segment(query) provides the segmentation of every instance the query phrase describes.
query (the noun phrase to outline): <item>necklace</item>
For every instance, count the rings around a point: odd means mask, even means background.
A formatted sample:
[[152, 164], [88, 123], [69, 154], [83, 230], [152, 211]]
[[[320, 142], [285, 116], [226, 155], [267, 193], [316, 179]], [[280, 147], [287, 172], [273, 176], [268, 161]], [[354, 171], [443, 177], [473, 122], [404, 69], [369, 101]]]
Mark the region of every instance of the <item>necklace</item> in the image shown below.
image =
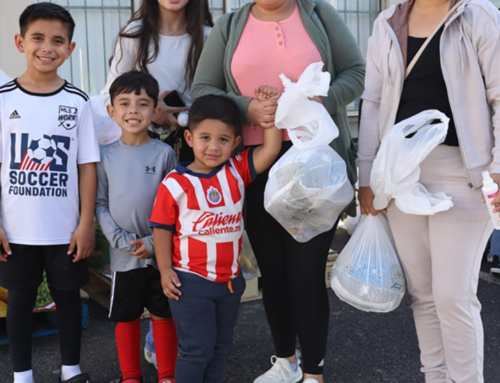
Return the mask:
[[165, 28], [164, 27], [162, 31], [166, 32], [167, 35], [174, 36], [178, 35], [176, 36], [182, 35], [186, 33], [186, 25], [182, 25], [179, 29], [173, 29], [175, 30]]

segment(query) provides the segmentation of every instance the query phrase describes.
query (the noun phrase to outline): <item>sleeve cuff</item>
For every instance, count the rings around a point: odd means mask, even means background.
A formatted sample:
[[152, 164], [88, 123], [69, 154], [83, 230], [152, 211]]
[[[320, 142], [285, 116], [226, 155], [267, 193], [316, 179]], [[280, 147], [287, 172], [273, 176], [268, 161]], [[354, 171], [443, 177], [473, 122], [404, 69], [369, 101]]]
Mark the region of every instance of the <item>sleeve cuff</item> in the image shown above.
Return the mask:
[[362, 162], [363, 163], [359, 163], [359, 187], [369, 187], [370, 185], [371, 170], [372, 170], [373, 163], [371, 162], [366, 163]]
[[91, 163], [99, 163], [100, 161], [100, 156], [98, 157], [90, 158], [78, 159], [77, 164], [80, 165]]
[[250, 171], [250, 175], [252, 179], [252, 180], [256, 180], [258, 178], [254, 165], [253, 153], [256, 147], [254, 146], [255, 147], [251, 147], [248, 152], [248, 162]]
[[152, 236], [147, 236], [143, 238], [141, 238], [144, 244], [146, 249], [151, 256], [155, 255], [153, 241]]
[[176, 228], [175, 225], [166, 225], [154, 222], [150, 222], [150, 227], [153, 228], [158, 228], [162, 229], [176, 232]]

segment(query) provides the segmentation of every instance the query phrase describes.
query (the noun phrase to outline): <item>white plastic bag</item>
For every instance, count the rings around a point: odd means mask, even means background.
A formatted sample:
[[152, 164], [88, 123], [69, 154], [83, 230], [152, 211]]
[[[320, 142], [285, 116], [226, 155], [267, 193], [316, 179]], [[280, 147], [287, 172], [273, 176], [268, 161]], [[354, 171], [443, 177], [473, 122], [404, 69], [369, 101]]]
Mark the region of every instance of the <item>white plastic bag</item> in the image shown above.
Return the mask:
[[93, 119], [96, 131], [98, 141], [100, 145], [106, 145], [110, 144], [114, 142], [120, 138], [122, 133], [121, 129], [115, 121], [110, 118], [106, 108], [103, 102], [103, 96], [100, 94], [93, 94], [96, 93], [92, 91], [93, 95], [90, 97], [92, 109]]
[[261, 276], [257, 261], [249, 240], [246, 230], [243, 232], [242, 243], [242, 249], [240, 257], [240, 264], [241, 270], [245, 280], [248, 280], [259, 277]]
[[298, 242], [306, 242], [318, 235], [331, 229], [341, 213], [354, 197], [353, 189], [347, 178], [346, 165], [342, 158], [332, 149], [328, 146], [322, 146], [314, 150], [301, 151], [294, 147], [288, 150], [271, 169], [264, 196], [264, 205], [269, 214], [275, 218]]
[[339, 135], [338, 129], [323, 105], [309, 99], [309, 97], [328, 94], [330, 74], [322, 71], [323, 63], [313, 63], [306, 68], [297, 83], [293, 83], [283, 75], [280, 76], [286, 89], [279, 99], [275, 123], [278, 128], [287, 130], [294, 146], [277, 161], [270, 171], [264, 197], [264, 207], [298, 242], [306, 242], [318, 235], [331, 229], [341, 213], [352, 200], [354, 196], [354, 191], [348, 180], [345, 162], [328, 144]]
[[323, 63], [319, 62], [310, 64], [301, 75], [297, 83], [293, 83], [284, 75], [279, 75], [285, 88], [283, 93], [278, 102], [278, 106], [275, 119], [276, 126], [280, 129], [286, 129], [293, 144], [300, 150], [312, 149], [322, 145], [327, 145], [339, 135], [338, 129], [325, 107], [317, 102], [309, 100], [310, 97], [327, 95], [331, 78], [330, 73], [322, 71]]
[[405, 293], [406, 286], [404, 274], [399, 261], [391, 231], [387, 220], [383, 214], [378, 214], [377, 216], [363, 215], [359, 224], [352, 237], [342, 251], [333, 267], [331, 277], [331, 287], [341, 300], [363, 311], [374, 312], [390, 312], [398, 307]]
[[[428, 155], [434, 149], [445, 140], [448, 129], [449, 119], [446, 115], [436, 110], [428, 110], [420, 113], [393, 126], [382, 139], [381, 145], [373, 165], [371, 174], [370, 185], [375, 195], [374, 206], [377, 210], [385, 209], [391, 199], [395, 199], [396, 206], [405, 213], [419, 215], [430, 215], [450, 209], [453, 205], [451, 198], [444, 193], [429, 193], [425, 187], [419, 182], [420, 172], [420, 164]], [[440, 123], [434, 123], [437, 119]], [[414, 133], [412, 137], [406, 137]]]

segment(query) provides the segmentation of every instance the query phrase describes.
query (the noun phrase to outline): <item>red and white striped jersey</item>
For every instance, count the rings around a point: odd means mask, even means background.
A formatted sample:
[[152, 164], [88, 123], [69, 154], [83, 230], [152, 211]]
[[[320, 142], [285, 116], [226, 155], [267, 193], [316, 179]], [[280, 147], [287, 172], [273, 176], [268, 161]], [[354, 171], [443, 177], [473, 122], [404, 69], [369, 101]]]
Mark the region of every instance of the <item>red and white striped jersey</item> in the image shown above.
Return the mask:
[[243, 228], [243, 206], [245, 189], [256, 177], [253, 161], [253, 148], [249, 148], [207, 174], [195, 173], [186, 168], [186, 164], [181, 163], [167, 176], [159, 187], [150, 222], [150, 226], [175, 231], [174, 238], [173, 263], [174, 269], [194, 273], [207, 279], [219, 282], [227, 282], [238, 276], [240, 271], [239, 258], [241, 251]]

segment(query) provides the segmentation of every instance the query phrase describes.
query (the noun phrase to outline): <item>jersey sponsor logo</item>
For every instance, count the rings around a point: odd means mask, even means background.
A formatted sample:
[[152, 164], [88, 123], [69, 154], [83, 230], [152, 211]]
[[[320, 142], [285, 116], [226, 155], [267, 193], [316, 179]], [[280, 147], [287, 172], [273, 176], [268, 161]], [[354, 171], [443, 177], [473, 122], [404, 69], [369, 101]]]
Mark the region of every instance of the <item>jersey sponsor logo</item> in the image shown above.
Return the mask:
[[10, 114], [9, 119], [20, 119], [21, 117], [17, 111], [18, 110], [15, 110]]
[[29, 134], [25, 133], [20, 134], [16, 133], [11, 133], [11, 155], [9, 179], [9, 194], [32, 196], [47, 196], [66, 197], [68, 178], [67, 170], [70, 145], [70, 138], [65, 136], [53, 135], [44, 135], [37, 139], [30, 139]]
[[192, 232], [199, 232], [199, 235], [208, 235], [232, 233], [236, 233], [241, 231], [242, 212], [232, 215], [222, 214], [224, 213], [203, 212], [197, 220], [193, 222]]
[[220, 193], [215, 187], [211, 186], [207, 191], [207, 200], [211, 203], [215, 205], [219, 204], [221, 202], [222, 198], [221, 194]]
[[59, 106], [59, 118], [58, 116], [59, 126], [63, 126], [66, 130], [70, 130], [76, 127], [77, 121], [77, 110], [79, 110], [75, 107]]
[[156, 166], [145, 166], [145, 174], [156, 174]]

